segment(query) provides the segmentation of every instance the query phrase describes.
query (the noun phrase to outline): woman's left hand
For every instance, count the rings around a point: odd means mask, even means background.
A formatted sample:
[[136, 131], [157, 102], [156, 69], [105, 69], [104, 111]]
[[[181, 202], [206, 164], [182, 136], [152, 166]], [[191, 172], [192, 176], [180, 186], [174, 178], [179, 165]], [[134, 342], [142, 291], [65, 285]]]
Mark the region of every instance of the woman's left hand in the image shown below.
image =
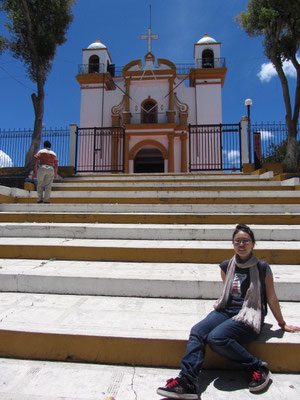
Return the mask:
[[281, 329], [287, 332], [300, 332], [300, 327], [296, 326], [290, 325], [285, 324]]

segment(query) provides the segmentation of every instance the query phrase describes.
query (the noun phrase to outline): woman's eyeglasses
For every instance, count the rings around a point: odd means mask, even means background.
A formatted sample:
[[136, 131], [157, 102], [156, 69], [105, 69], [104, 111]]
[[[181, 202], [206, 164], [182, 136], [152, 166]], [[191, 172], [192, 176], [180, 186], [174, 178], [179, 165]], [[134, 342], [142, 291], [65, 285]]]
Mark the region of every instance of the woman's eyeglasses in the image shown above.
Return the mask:
[[247, 245], [252, 242], [251, 240], [247, 239], [236, 239], [232, 241], [234, 242], [233, 243], [236, 245], [244, 244]]

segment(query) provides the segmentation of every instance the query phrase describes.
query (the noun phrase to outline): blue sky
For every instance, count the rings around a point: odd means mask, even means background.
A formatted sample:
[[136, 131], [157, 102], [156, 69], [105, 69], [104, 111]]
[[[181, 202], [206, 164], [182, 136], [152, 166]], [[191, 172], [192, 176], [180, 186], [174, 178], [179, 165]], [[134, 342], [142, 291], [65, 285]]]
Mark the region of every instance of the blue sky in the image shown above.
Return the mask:
[[[249, 38], [234, 20], [234, 17], [246, 8], [246, 0], [115, 0], [111, 2], [99, 0], [77, 0], [74, 10], [74, 19], [67, 34], [67, 42], [58, 48], [51, 72], [45, 87], [46, 94], [44, 123], [47, 128], [64, 127], [72, 123], [79, 124], [80, 102], [80, 89], [75, 77], [82, 60], [82, 50], [99, 38], [107, 47], [116, 66], [122, 66], [135, 59], [143, 58], [147, 51], [147, 41], [140, 39], [140, 35], [147, 33], [149, 22], [149, 5], [152, 5], [152, 32], [159, 35], [159, 39], [152, 42], [152, 51], [156, 58], [166, 58], [175, 63], [193, 63], [193, 46], [205, 33], [222, 43], [221, 56], [225, 57], [228, 70], [223, 91], [223, 123], [237, 123], [246, 112], [244, 102], [246, 98], [252, 98], [251, 119], [258, 122], [284, 122], [285, 113], [280, 82], [263, 53], [262, 38]], [[13, 58], [7, 52], [0, 56], [0, 129], [33, 128], [34, 114], [30, 96], [36, 85], [26, 78], [26, 72], [21, 62]], [[288, 69], [290, 89], [293, 97], [296, 81], [293, 67]], [[7, 34], [3, 25], [4, 15], [0, 15], [0, 34]]]

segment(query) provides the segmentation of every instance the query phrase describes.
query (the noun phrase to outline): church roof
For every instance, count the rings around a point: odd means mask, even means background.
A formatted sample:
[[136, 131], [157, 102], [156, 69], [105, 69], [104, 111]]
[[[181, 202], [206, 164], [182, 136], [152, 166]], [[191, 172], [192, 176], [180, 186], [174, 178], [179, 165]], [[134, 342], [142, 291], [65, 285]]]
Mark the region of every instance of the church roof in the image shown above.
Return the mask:
[[105, 49], [106, 47], [101, 41], [101, 39], [97, 39], [97, 40], [88, 46], [88, 49]]
[[204, 34], [204, 36], [196, 43], [199, 44], [204, 44], [213, 43], [217, 43], [217, 41], [213, 38], [209, 36], [207, 35], [209, 34]]

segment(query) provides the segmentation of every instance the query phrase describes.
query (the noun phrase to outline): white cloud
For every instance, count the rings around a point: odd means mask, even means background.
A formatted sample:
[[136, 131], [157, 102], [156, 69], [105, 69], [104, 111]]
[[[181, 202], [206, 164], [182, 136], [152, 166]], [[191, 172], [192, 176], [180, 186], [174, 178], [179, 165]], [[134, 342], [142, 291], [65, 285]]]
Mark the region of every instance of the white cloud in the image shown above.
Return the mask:
[[262, 82], [269, 82], [277, 73], [272, 63], [267, 63], [269, 64], [263, 63], [265, 64], [262, 64], [260, 72], [257, 74], [259, 78]]
[[7, 167], [11, 167], [13, 166], [13, 162], [11, 158], [5, 153], [1, 150], [0, 151], [0, 168]]
[[275, 136], [274, 135], [271, 131], [269, 131], [259, 130], [260, 134], [261, 141], [267, 141]]
[[227, 154], [228, 161], [234, 163], [238, 163], [240, 160], [240, 152], [237, 150], [231, 150], [223, 153]]
[[[271, 62], [269, 63], [264, 63], [261, 65], [261, 69], [257, 75], [261, 81], [262, 82], [269, 82], [273, 77], [277, 75], [275, 68]], [[296, 78], [296, 70], [291, 62], [292, 61], [284, 61], [283, 64], [283, 69], [286, 75], [293, 78]], [[297, 57], [298, 61], [300, 61], [299, 57], [298, 59]]]

